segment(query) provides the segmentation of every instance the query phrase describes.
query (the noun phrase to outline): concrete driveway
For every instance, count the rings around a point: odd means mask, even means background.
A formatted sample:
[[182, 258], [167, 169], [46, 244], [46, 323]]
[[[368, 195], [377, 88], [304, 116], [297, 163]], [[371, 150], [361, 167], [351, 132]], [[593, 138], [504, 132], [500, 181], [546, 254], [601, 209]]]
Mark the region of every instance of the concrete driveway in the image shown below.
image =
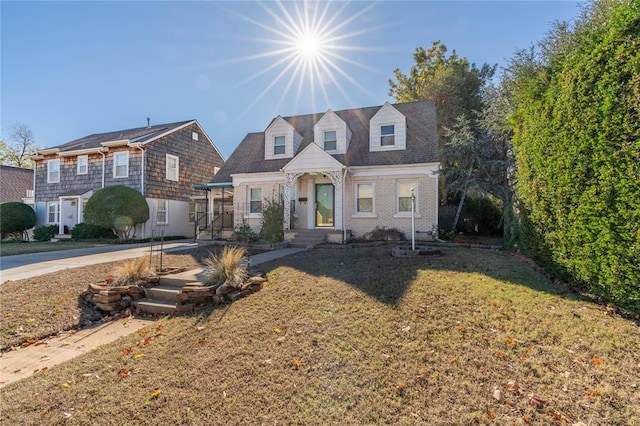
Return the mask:
[[[149, 242], [131, 245], [112, 245], [100, 247], [67, 250], [0, 257], [0, 284], [10, 280], [13, 281], [65, 269], [139, 257], [149, 253]], [[199, 246], [191, 240], [164, 242], [164, 252], [169, 252], [189, 249]]]

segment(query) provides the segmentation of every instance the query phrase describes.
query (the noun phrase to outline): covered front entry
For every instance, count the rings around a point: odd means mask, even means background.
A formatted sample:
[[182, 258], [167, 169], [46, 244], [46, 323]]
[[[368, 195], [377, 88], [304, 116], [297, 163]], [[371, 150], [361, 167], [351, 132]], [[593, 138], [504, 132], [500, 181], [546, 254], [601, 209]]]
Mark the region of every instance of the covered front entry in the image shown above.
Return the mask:
[[320, 228], [323, 227], [334, 227], [335, 208], [334, 185], [330, 184], [321, 183], [319, 184], [315, 184], [315, 226]]

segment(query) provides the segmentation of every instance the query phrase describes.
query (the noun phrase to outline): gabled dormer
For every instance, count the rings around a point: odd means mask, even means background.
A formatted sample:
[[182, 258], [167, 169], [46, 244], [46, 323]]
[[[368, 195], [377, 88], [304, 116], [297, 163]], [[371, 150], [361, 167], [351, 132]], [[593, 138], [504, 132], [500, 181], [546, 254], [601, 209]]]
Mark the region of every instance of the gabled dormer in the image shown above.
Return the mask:
[[370, 151], [373, 152], [377, 151], [406, 150], [406, 120], [405, 116], [389, 103], [387, 101], [374, 116], [370, 119]]
[[278, 116], [265, 131], [265, 160], [288, 158], [292, 158], [299, 147], [303, 137], [298, 133], [292, 125], [280, 116]]
[[329, 154], [345, 154], [350, 142], [352, 133], [351, 130], [343, 120], [330, 109], [329, 109], [317, 123], [314, 127], [314, 142]]

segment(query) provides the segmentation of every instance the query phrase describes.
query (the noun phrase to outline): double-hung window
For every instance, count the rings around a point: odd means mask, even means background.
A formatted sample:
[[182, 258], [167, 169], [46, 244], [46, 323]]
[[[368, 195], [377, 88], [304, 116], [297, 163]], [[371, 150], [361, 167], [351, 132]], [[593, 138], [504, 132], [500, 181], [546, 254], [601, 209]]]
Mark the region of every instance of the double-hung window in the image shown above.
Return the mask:
[[413, 181], [399, 181], [397, 185], [397, 209], [398, 213], [411, 213], [412, 209], [412, 195], [416, 187], [417, 182]]
[[124, 151], [122, 152], [118, 152], [114, 153], [114, 167], [113, 174], [115, 178], [123, 178], [128, 177], [129, 173], [129, 151]]
[[60, 180], [60, 159], [52, 159], [47, 162], [47, 183], [58, 183]]
[[83, 175], [88, 173], [88, 157], [87, 155], [77, 156], [77, 175]]
[[179, 159], [177, 156], [166, 154], [166, 179], [173, 181], [179, 181]]
[[47, 222], [50, 224], [58, 224], [60, 220], [60, 214], [59, 203], [57, 202], [50, 202], [48, 203], [47, 204]]
[[356, 213], [373, 213], [373, 183], [358, 183], [356, 189]]
[[337, 148], [337, 138], [336, 131], [325, 131], [324, 134], [324, 150], [327, 151], [335, 151]]
[[285, 136], [275, 136], [274, 139], [274, 155], [284, 155], [285, 153]]
[[382, 125], [380, 129], [381, 138], [380, 139], [380, 146], [391, 146], [395, 145], [395, 125]]
[[262, 188], [249, 188], [249, 213], [253, 214], [260, 213], [262, 209]]
[[157, 200], [156, 216], [157, 220], [157, 224], [167, 224], [168, 222], [168, 200]]

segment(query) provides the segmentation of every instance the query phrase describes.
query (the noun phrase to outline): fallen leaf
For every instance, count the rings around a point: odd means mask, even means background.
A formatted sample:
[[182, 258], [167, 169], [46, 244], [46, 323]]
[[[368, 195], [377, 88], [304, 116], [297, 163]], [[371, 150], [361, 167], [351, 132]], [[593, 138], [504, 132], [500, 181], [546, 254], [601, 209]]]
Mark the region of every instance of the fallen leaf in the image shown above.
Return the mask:
[[12, 312], [7, 312], [5, 315], [5, 317], [13, 317], [14, 315], [14, 313]]
[[321, 320], [316, 320], [317, 325], [318, 324], [322, 324], [324, 322]]
[[198, 331], [201, 331], [205, 329], [205, 327], [203, 326], [199, 326], [195, 329]]
[[531, 421], [531, 416], [529, 414], [525, 414], [523, 417], [524, 422], [527, 423]]
[[303, 363], [302, 361], [298, 359], [294, 359], [294, 361], [293, 362], [296, 367], [300, 367], [304, 364]]
[[143, 336], [148, 334], [150, 332], [148, 328], [146, 328], [146, 327], [138, 331], [139, 334]]
[[65, 384], [64, 382], [61, 386], [64, 388], [69, 388], [70, 386], [70, 384], [65, 382]]
[[507, 338], [505, 341], [507, 345], [515, 345], [516, 342], [511, 338]]
[[545, 405], [547, 401], [538, 396], [534, 394], [531, 394], [530, 397], [529, 404], [537, 408], [541, 408]]
[[411, 327], [409, 326], [404, 326], [403, 328], [402, 326], [402, 331], [405, 332], [406, 332], [410, 331]]
[[490, 420], [494, 420], [495, 418], [495, 410], [493, 409], [488, 409], [486, 415], [487, 413], [487, 418]]
[[137, 360], [141, 358], [147, 356], [143, 353], [140, 353], [133, 356], [134, 361], [135, 360]]
[[497, 300], [493, 300], [491, 303], [494, 307], [499, 308], [500, 308], [501, 305], [500, 304]]
[[425, 315], [422, 313], [418, 312], [414, 314], [417, 316], [415, 317], [420, 318], [425, 318]]
[[132, 348], [130, 347], [126, 347], [128, 348], [123, 349], [122, 353], [124, 354], [122, 355], [126, 355], [125, 356], [130, 354], [132, 350]]
[[137, 345], [139, 346], [143, 346], [148, 344], [152, 342], [153, 341], [153, 337], [150, 336], [136, 342]]
[[499, 402], [502, 400], [502, 395], [501, 390], [496, 387], [494, 387], [493, 394], [492, 393], [493, 398]]
[[146, 402], [147, 406], [151, 401], [155, 399], [162, 393], [160, 389], [155, 389], [151, 394], [147, 400]]
[[120, 370], [119, 373], [122, 378], [126, 378], [131, 376], [131, 370], [128, 370], [124, 368]]
[[585, 393], [585, 397], [590, 398], [595, 398], [601, 395], [600, 391], [597, 389], [592, 392], [588, 393]]
[[282, 331], [281, 329], [276, 327], [273, 331], [276, 333], [281, 333]]
[[457, 358], [455, 357], [451, 357], [453, 358], [450, 358], [449, 362], [452, 363], [452, 364], [457, 362]]
[[602, 359], [595, 357], [594, 356], [591, 360], [591, 363], [594, 365], [601, 365], [603, 361]]
[[404, 392], [406, 388], [406, 385], [403, 383], [399, 383], [396, 387], [396, 392], [399, 394], [405, 393]]

